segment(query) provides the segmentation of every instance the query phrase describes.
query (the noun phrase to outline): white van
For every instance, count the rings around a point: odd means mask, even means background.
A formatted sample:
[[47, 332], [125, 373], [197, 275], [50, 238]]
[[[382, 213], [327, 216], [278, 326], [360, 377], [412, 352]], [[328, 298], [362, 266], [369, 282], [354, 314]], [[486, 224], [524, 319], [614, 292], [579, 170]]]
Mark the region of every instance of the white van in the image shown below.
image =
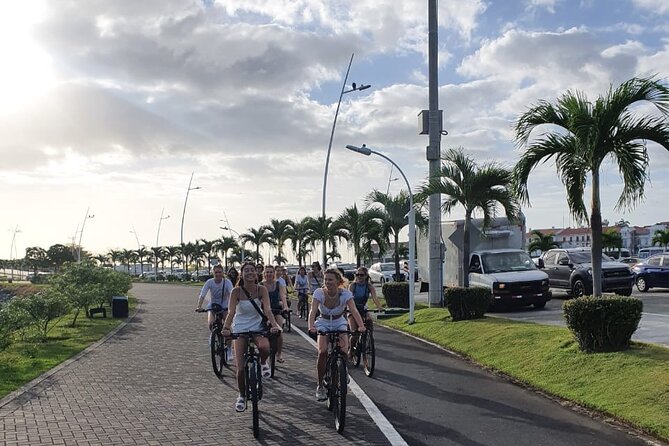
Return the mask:
[[648, 247], [646, 248], [640, 248], [638, 252], [637, 257], [640, 259], [644, 259], [656, 254], [659, 254], [665, 252], [665, 248], [661, 247]]

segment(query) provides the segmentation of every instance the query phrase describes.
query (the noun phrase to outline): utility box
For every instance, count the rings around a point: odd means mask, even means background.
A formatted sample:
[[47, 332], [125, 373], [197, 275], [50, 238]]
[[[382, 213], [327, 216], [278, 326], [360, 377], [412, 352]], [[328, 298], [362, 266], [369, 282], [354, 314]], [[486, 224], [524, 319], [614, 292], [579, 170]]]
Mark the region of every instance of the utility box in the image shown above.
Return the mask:
[[[429, 134], [429, 110], [422, 110], [418, 115], [418, 127], [420, 135], [425, 135]], [[441, 132], [443, 128], [443, 110], [438, 110], [438, 127], [437, 132]]]
[[112, 317], [117, 318], [127, 318], [129, 313], [128, 296], [113, 296], [112, 299]]

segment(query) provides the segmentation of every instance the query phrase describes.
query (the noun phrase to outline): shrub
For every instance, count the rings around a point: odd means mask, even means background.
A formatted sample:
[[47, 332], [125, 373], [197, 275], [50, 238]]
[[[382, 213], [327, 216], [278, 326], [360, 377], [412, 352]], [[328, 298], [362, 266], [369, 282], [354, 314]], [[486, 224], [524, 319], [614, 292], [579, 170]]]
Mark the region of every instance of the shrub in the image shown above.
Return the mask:
[[482, 318], [489, 307], [492, 297], [491, 292], [488, 288], [478, 287], [467, 288], [461, 287], [451, 287], [444, 290], [444, 302], [450, 313], [453, 321], [466, 320]]
[[48, 284], [51, 277], [51, 275], [47, 274], [39, 274], [35, 275], [31, 275], [29, 281], [33, 284]]
[[406, 282], [389, 282], [382, 285], [382, 293], [388, 307], [409, 308], [409, 284]]
[[581, 350], [585, 352], [601, 352], [620, 351], [629, 348], [632, 334], [636, 331], [642, 314], [643, 306], [642, 301], [635, 298], [614, 296], [597, 298], [593, 297], [584, 297], [565, 302], [563, 306], [567, 326], [571, 330], [579, 344]]
[[70, 307], [67, 297], [51, 289], [36, 293], [37, 294], [14, 298], [17, 306], [31, 316], [31, 324], [37, 327], [39, 340], [45, 340], [49, 331], [49, 325], [51, 321], [56, 320], [67, 314]]

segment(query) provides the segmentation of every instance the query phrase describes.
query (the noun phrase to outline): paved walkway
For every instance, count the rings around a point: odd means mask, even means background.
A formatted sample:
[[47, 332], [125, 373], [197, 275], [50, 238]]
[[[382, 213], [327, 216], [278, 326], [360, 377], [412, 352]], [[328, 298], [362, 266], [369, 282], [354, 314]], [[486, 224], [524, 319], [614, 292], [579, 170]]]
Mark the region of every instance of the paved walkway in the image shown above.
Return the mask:
[[251, 412], [236, 413], [232, 407], [237, 393], [231, 369], [226, 371], [223, 380], [217, 379], [211, 369], [207, 343], [208, 333], [204, 315], [193, 313], [198, 289], [190, 287], [135, 284], [132, 291], [143, 303], [136, 316], [114, 336], [21, 395], [0, 407], [0, 445], [44, 445], [175, 445], [180, 444], [217, 445], [276, 444], [309, 445], [333, 442], [338, 445], [359, 444], [389, 444], [357, 399], [349, 395], [346, 431], [341, 436], [334, 430], [332, 413], [314, 398], [315, 350], [296, 333], [286, 334], [286, 363], [277, 368], [275, 380], [263, 380], [265, 393], [260, 405], [260, 437], [257, 442], [252, 436]]

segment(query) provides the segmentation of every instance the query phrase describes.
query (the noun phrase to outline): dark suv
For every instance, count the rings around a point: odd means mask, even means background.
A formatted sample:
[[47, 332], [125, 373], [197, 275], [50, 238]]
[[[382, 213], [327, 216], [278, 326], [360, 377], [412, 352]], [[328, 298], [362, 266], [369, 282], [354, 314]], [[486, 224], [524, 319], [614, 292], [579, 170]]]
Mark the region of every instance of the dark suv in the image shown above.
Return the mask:
[[[592, 257], [590, 248], [573, 248], [569, 249], [552, 249], [543, 254], [538, 265], [548, 274], [550, 287], [565, 289], [574, 297], [592, 294]], [[619, 295], [628, 296], [632, 295], [632, 288], [634, 281], [634, 275], [628, 265], [615, 261], [602, 253], [602, 278], [601, 283], [603, 292], [614, 292]]]

